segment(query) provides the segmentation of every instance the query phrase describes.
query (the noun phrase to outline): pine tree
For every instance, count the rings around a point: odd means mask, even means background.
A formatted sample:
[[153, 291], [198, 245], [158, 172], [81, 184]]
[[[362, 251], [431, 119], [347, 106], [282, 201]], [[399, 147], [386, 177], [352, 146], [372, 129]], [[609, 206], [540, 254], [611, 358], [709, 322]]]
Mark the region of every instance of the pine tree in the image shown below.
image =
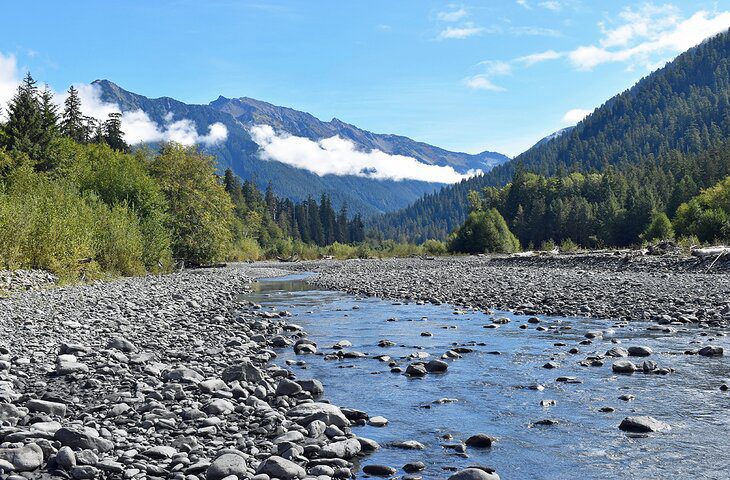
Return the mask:
[[36, 83], [29, 72], [19, 87], [17, 93], [8, 104], [8, 120], [5, 126], [6, 137], [6, 145], [8, 149], [21, 151], [26, 153], [32, 158], [38, 159], [42, 151], [44, 133], [43, 122]]
[[58, 112], [58, 107], [54, 102], [53, 93], [47, 84], [41, 93], [39, 98], [42, 132], [42, 136], [39, 140], [40, 152], [39, 163], [38, 167], [42, 170], [49, 170], [54, 167], [48, 154], [48, 150], [51, 143], [59, 134], [58, 123], [59, 119]]
[[126, 152], [130, 149], [124, 139], [124, 133], [121, 127], [121, 120], [122, 114], [118, 112], [113, 112], [108, 115], [109, 118], [103, 123], [103, 136], [104, 140], [112, 149]]
[[79, 143], [87, 142], [89, 137], [85, 126], [86, 120], [81, 111], [81, 101], [77, 90], [72, 85], [68, 91], [68, 96], [64, 102], [64, 106], [60, 128], [62, 134], [69, 137]]

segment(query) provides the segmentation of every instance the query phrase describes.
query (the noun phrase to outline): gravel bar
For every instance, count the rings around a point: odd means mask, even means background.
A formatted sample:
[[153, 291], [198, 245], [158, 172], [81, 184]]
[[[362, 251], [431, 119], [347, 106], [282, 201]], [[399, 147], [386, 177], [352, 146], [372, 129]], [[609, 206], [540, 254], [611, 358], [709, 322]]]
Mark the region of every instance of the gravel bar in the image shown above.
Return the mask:
[[322, 383], [314, 379], [298, 379], [289, 371], [268, 362], [277, 355], [270, 348], [305, 348], [310, 344], [301, 328], [287, 322], [288, 312], [271, 312], [239, 299], [255, 278], [282, 275], [283, 270], [240, 264], [224, 268], [193, 270], [168, 275], [121, 279], [117, 281], [24, 292], [0, 301], [0, 479], [13, 480], [36, 478], [90, 479], [94, 478], [203, 480], [242, 479], [268, 480], [349, 478], [355, 475], [358, 458], [378, 448], [376, 442], [353, 435], [350, 425], [367, 420], [367, 413], [341, 408], [324, 401]]
[[673, 256], [638, 256], [595, 254], [528, 257], [482, 256], [303, 262], [287, 267], [318, 272], [310, 281], [321, 287], [365, 295], [419, 302], [446, 303], [487, 311], [492, 310], [514, 311], [526, 315], [572, 316], [628, 320], [649, 320], [665, 325], [699, 324], [726, 327], [730, 324], [730, 275], [727, 262], [716, 264], [708, 274], [707, 264], [700, 264], [696, 259]]

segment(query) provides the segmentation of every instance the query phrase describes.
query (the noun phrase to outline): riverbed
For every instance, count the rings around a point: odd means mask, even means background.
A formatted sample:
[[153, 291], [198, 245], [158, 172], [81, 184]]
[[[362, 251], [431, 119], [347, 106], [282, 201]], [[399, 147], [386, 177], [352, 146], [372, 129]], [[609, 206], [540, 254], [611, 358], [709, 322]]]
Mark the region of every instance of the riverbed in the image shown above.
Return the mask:
[[[720, 330], [687, 326], [660, 328], [654, 323], [571, 317], [521, 316], [506, 312], [486, 313], [443, 305], [419, 304], [356, 296], [342, 292], [317, 289], [306, 282], [306, 274], [259, 281], [247, 298], [266, 309], [290, 311], [292, 322], [302, 326], [321, 353], [333, 353], [332, 344], [345, 339], [353, 344], [344, 350], [362, 352], [366, 357], [326, 361], [322, 355], [295, 355], [292, 347], [277, 349], [276, 364], [291, 369], [299, 379], [318, 378], [325, 385], [325, 398], [337, 405], [354, 408], [389, 419], [386, 427], [363, 426], [354, 428], [355, 434], [378, 441], [382, 448], [361, 462], [383, 464], [399, 469], [408, 462], [423, 461], [427, 467], [420, 475], [425, 479], [443, 479], [456, 470], [477, 464], [493, 467], [503, 479], [622, 478], [728, 478], [730, 447], [728, 441], [730, 393], [719, 388], [730, 379], [730, 363], [727, 356], [711, 357], [685, 354], [710, 344], [730, 348], [728, 337]], [[428, 354], [424, 361], [438, 357], [457, 346], [473, 350], [449, 361], [448, 372], [417, 378], [391, 372], [391, 365], [374, 357], [388, 354], [403, 370], [416, 359], [406, 357]], [[658, 368], [672, 370], [667, 374], [637, 372], [630, 375], [612, 373], [613, 358], [603, 357], [607, 350], [614, 347], [647, 346], [654, 352], [646, 358], [627, 358], [641, 367], [644, 361], [656, 362]], [[672, 426], [670, 431], [633, 436], [618, 429], [623, 418], [635, 415], [649, 415]], [[497, 438], [490, 449], [466, 448], [466, 455], [458, 453], [460, 442], [480, 432]], [[390, 441], [414, 440], [426, 445], [424, 450], [405, 450], [389, 447]], [[383, 338], [396, 343], [392, 347], [377, 346]], [[543, 368], [550, 361], [555, 368]]]

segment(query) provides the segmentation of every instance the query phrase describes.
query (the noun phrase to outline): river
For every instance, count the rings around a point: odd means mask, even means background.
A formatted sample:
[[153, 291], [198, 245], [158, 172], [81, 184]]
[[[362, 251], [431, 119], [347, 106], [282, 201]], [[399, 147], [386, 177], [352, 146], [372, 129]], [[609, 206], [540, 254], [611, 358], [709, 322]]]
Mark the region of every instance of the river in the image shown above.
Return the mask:
[[[322, 355], [295, 355], [292, 348], [278, 349], [276, 363], [293, 371], [299, 379], [317, 378], [325, 385], [325, 397], [336, 405], [350, 407], [388, 418], [387, 427], [352, 427], [355, 434], [378, 441], [383, 447], [362, 461], [400, 468], [407, 462], [422, 461], [428, 466], [420, 475], [425, 479], [444, 479], [454, 470], [477, 464], [493, 467], [505, 479], [627, 478], [636, 479], [677, 478], [730, 479], [730, 393], [719, 388], [730, 376], [729, 356], [707, 358], [683, 353], [704, 345], [720, 345], [727, 351], [730, 343], [721, 332], [680, 327], [675, 333], [647, 329], [651, 325], [641, 322], [622, 324], [609, 320], [539, 317], [539, 323], [527, 323], [527, 318], [504, 312], [492, 314], [459, 310], [449, 305], [416, 305], [375, 298], [359, 298], [342, 292], [318, 290], [306, 282], [306, 274], [260, 281], [246, 298], [267, 308], [292, 312], [291, 322], [302, 326], [323, 353], [332, 353], [331, 346], [342, 339], [352, 342], [351, 350], [368, 354], [366, 358], [325, 361]], [[640, 366], [645, 359], [675, 371], [667, 375], [636, 373], [629, 375], [612, 373], [612, 358], [604, 358], [604, 366], [582, 366], [580, 362], [590, 356], [601, 355], [614, 346], [648, 345], [655, 353], [645, 358], [629, 358]], [[457, 360], [449, 360], [448, 372], [414, 379], [392, 371], [388, 364], [371, 357], [388, 354], [404, 369], [411, 360], [402, 357], [423, 352], [435, 359], [456, 345], [474, 349]], [[627, 434], [617, 428], [624, 416], [649, 415], [672, 425], [669, 432], [640, 436]], [[468, 458], [443, 445], [453, 445], [478, 432], [496, 437], [496, 442], [487, 450], [467, 448]], [[386, 446], [390, 441], [415, 440], [427, 446], [423, 451], [406, 451]], [[604, 334], [587, 344], [586, 333], [598, 331]], [[486, 329], [496, 318], [506, 318], [510, 322]], [[560, 376], [575, 377], [580, 383], [557, 382]], [[381, 339], [393, 340], [396, 346], [378, 347]], [[543, 407], [540, 400], [555, 400], [555, 406]], [[542, 419], [558, 422], [551, 425], [534, 424]], [[557, 363], [557, 369], [542, 368], [548, 362]], [[620, 400], [623, 395], [633, 395], [632, 401]], [[613, 407], [614, 412], [601, 412], [602, 407]], [[446, 397], [454, 402], [433, 403]], [[304, 361], [305, 365], [285, 363]]]

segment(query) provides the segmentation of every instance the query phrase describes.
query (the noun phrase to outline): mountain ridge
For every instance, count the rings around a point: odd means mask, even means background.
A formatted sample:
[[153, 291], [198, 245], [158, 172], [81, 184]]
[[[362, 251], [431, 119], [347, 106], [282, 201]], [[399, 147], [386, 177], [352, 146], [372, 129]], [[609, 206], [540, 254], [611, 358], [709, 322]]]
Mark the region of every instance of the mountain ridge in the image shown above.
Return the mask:
[[361, 150], [380, 150], [386, 153], [411, 156], [423, 164], [449, 166], [458, 172], [464, 174], [476, 168], [485, 170], [509, 160], [507, 156], [493, 152], [470, 154], [449, 151], [402, 136], [369, 132], [335, 118], [328, 122], [321, 121], [311, 114], [247, 97], [232, 99], [220, 96], [208, 104], [188, 104], [170, 97], [149, 98], [126, 90], [109, 80], [96, 80], [92, 84], [99, 88], [101, 101], [117, 104], [122, 111], [142, 110], [156, 123], [164, 125], [170, 112], [176, 120], [190, 119], [199, 133], [204, 133], [211, 124], [219, 122], [226, 126], [229, 136], [220, 144], [202, 147], [205, 151], [217, 157], [221, 171], [229, 167], [241, 178], [255, 181], [263, 190], [270, 182], [276, 194], [300, 203], [310, 196], [317, 198], [323, 193], [330, 195], [336, 208], [346, 204], [352, 212], [369, 216], [402, 208], [424, 195], [437, 189], [444, 184], [410, 180], [382, 180], [350, 175], [319, 175], [280, 162], [260, 159], [259, 145], [253, 141], [248, 129], [255, 124], [265, 124], [292, 135], [318, 140], [336, 135], [351, 140]]

